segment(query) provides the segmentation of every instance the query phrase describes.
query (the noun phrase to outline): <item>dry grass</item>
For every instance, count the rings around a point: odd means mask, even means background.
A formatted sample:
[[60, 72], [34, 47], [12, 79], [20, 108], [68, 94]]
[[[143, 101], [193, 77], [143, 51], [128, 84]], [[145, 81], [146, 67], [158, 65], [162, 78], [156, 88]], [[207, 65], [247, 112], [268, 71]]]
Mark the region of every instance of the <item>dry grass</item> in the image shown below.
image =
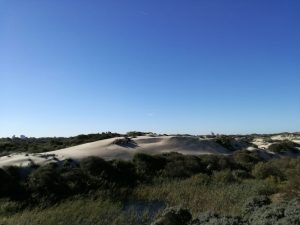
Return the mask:
[[200, 184], [197, 180], [192, 177], [192, 178], [186, 180], [172, 181], [151, 185], [144, 185], [136, 189], [134, 193], [136, 198], [146, 200], [159, 200], [164, 201], [171, 206], [179, 205], [190, 210], [195, 215], [201, 212], [212, 211], [228, 215], [239, 215], [242, 206], [249, 197], [256, 196], [262, 194], [270, 194], [275, 192], [276, 186], [266, 181], [248, 180], [241, 183], [234, 183], [228, 184], [222, 183]]
[[4, 216], [0, 217], [0, 225], [52, 225], [54, 224], [59, 225], [122, 225], [126, 224], [131, 225], [145, 225], [150, 223], [150, 219], [148, 216], [148, 212], [142, 212], [139, 216], [136, 212], [130, 211], [123, 212], [121, 203], [115, 203], [100, 199], [92, 200], [94, 199], [79, 199], [75, 200], [70, 200], [45, 209], [36, 208], [32, 210], [27, 210], [5, 217]]

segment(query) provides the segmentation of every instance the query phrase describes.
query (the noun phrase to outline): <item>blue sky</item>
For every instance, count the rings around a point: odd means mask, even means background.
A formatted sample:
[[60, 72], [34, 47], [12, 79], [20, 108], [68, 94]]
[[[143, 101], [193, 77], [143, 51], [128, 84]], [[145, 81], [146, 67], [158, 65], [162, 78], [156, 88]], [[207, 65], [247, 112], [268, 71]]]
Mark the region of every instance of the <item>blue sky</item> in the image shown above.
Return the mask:
[[65, 136], [106, 131], [125, 132], [131, 130], [151, 131], [162, 133], [185, 133], [200, 134], [212, 132], [221, 133], [266, 133], [286, 131], [300, 131], [300, 1], [296, 0], [249, 1], [231, 0], [192, 0], [186, 1], [160, 0], [146, 1], [142, 0], [130, 1], [113, 0], [105, 1], [57, 0], [48, 1], [40, 0], [30, 1], [0, 0], [0, 136], [7, 136], [24, 134], [30, 136]]

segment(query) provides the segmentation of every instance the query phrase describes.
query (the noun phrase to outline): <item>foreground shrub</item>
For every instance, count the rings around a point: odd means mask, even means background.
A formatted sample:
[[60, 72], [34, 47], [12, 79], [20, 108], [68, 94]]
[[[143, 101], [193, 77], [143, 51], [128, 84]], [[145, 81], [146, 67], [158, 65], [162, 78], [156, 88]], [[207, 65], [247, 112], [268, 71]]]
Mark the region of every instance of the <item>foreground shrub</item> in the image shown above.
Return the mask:
[[28, 178], [28, 183], [27, 181], [28, 188], [31, 193], [34, 200], [39, 201], [40, 198], [46, 198], [50, 200], [55, 200], [60, 199], [67, 195], [68, 191], [68, 187], [65, 184], [61, 175], [57, 170], [56, 165], [54, 164], [49, 164], [44, 166], [40, 167], [31, 173]]
[[263, 179], [267, 178], [271, 176], [278, 178], [281, 180], [284, 180], [285, 178], [285, 176], [281, 170], [277, 167], [268, 162], [265, 163], [261, 162], [257, 164], [253, 167], [252, 174], [255, 178], [259, 179]]
[[233, 175], [231, 171], [227, 170], [223, 171], [214, 171], [213, 175], [212, 177], [215, 182], [226, 183], [232, 183], [237, 181], [237, 180]]
[[154, 175], [158, 174], [158, 172], [164, 168], [166, 161], [165, 159], [159, 156], [153, 156], [142, 153], [136, 153], [133, 158], [133, 162], [135, 166], [137, 175], [142, 179], [146, 179], [146, 180], [153, 177]]
[[204, 156], [200, 156], [201, 161], [204, 167], [205, 167], [205, 171], [210, 174], [214, 171], [224, 170], [228, 169], [229, 170], [238, 169], [238, 166], [231, 157], [215, 155], [202, 155]]
[[248, 171], [251, 171], [255, 164], [264, 160], [259, 156], [257, 152], [253, 151], [252, 152], [245, 150], [242, 151], [238, 151], [234, 152], [233, 157], [233, 158], [238, 165], [242, 168]]
[[273, 204], [261, 207], [255, 211], [250, 213], [248, 220], [249, 224], [254, 225], [299, 225], [300, 223], [300, 201], [299, 199], [295, 199], [291, 201], [278, 204]]
[[211, 181], [211, 177], [208, 175], [203, 173], [199, 173], [191, 177], [192, 182], [196, 183], [194, 184], [203, 185], [208, 185]]
[[107, 161], [101, 158], [93, 156], [83, 159], [80, 163], [80, 168], [87, 174], [93, 177], [104, 178], [108, 179], [113, 178], [109, 176], [114, 174], [111, 173], [114, 171], [114, 170], [111, 164]]
[[119, 160], [114, 160], [112, 163], [112, 165], [115, 171], [116, 171], [114, 179], [114, 183], [115, 182], [121, 186], [124, 186], [131, 187], [135, 185], [137, 180], [137, 173], [136, 175], [135, 165], [131, 162]]
[[168, 154], [165, 154], [164, 156], [166, 160], [166, 164], [164, 168], [161, 172], [162, 177], [175, 178], [184, 178], [189, 177], [195, 174], [205, 171], [205, 167], [201, 160], [201, 159], [196, 156], [177, 154], [179, 153], [172, 153]]
[[287, 140], [283, 140], [285, 141], [282, 141], [278, 143], [271, 144], [268, 148], [270, 151], [277, 153], [282, 153], [286, 151], [298, 152], [296, 151], [298, 151], [297, 147], [300, 147], [300, 145], [294, 142]]
[[233, 177], [237, 180], [240, 180], [250, 178], [251, 175], [246, 171], [244, 170], [233, 170], [232, 173]]
[[269, 205], [271, 202], [269, 198], [267, 196], [263, 195], [261, 196], [255, 196], [251, 198], [248, 199], [245, 203], [243, 207], [242, 215], [249, 215], [255, 211], [266, 205]]
[[240, 217], [224, 216], [222, 216], [218, 214], [210, 212], [206, 212], [208, 213], [202, 213], [195, 219], [189, 224], [192, 225], [248, 225], [248, 223], [244, 222]]
[[89, 188], [88, 186], [89, 182], [89, 177], [85, 174], [83, 172], [80, 168], [74, 168], [65, 172], [61, 175], [63, 179], [64, 184], [69, 188], [67, 189], [71, 192], [68, 194], [73, 195], [78, 194], [82, 194], [87, 192]]
[[14, 191], [17, 185], [13, 177], [4, 170], [0, 168], [0, 197], [10, 197], [14, 195]]

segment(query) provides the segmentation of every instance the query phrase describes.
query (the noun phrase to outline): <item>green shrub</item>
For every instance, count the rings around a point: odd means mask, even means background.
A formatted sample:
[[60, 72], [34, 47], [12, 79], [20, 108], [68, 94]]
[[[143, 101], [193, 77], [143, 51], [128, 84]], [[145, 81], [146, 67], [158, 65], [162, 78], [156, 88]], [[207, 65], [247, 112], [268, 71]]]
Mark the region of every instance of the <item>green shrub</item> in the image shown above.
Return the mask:
[[133, 186], [135, 185], [137, 180], [137, 176], [135, 168], [135, 165], [131, 162], [119, 160], [115, 160], [111, 163], [115, 171], [116, 169], [116, 174], [114, 178], [114, 181], [118, 184], [122, 186]]
[[235, 140], [232, 137], [224, 135], [223, 135], [216, 137], [215, 141], [222, 146], [227, 149], [231, 151], [235, 151], [236, 149], [233, 144]]
[[166, 161], [163, 157], [157, 156], [152, 156], [142, 153], [136, 153], [133, 158], [133, 162], [135, 166], [137, 175], [142, 179], [147, 179], [151, 178], [155, 175], [159, 173], [158, 172], [164, 168]]
[[83, 159], [80, 163], [80, 167], [83, 171], [85, 173], [89, 175], [89, 176], [101, 178], [109, 179], [113, 178], [110, 176], [113, 175], [114, 169], [111, 164], [107, 161], [101, 158], [93, 156]]
[[[7, 199], [2, 199], [0, 202], [0, 217], [10, 216], [20, 211], [24, 208], [24, 204], [22, 202], [12, 201], [11, 201]], [[0, 219], [0, 223], [1, 225], [1, 221]]]
[[132, 139], [128, 137], [123, 137], [125, 138], [119, 138], [114, 140], [113, 143], [113, 144], [121, 146], [127, 146], [131, 144], [131, 145], [135, 145], [135, 143]]
[[214, 171], [213, 175], [212, 177], [215, 182], [226, 183], [232, 183], [237, 181], [237, 179], [233, 176], [232, 172], [228, 170], [223, 170], [225, 171]]
[[39, 201], [40, 198], [43, 198], [51, 200], [55, 200], [60, 199], [66, 196], [69, 192], [67, 185], [65, 185], [63, 178], [59, 172], [58, 172], [55, 164], [49, 164], [44, 166], [40, 167], [34, 171], [29, 175], [27, 183], [29, 191], [32, 193], [32, 196], [34, 200]]
[[143, 136], [147, 134], [147, 132], [132, 131], [128, 132], [125, 134], [130, 137], [132, 137]]
[[267, 178], [271, 176], [279, 178], [280, 180], [284, 180], [285, 178], [285, 176], [280, 169], [276, 167], [270, 163], [266, 162], [267, 163], [260, 162], [259, 163], [255, 165], [252, 171], [252, 175], [256, 178], [259, 179], [263, 179]]
[[0, 197], [9, 197], [13, 195], [12, 190], [15, 189], [15, 185], [16, 185], [12, 176], [11, 176], [4, 170], [0, 168]]
[[286, 151], [298, 152], [296, 151], [298, 151], [297, 147], [300, 147], [300, 145], [294, 142], [287, 140], [283, 140], [285, 141], [282, 141], [278, 143], [271, 144], [268, 148], [270, 151], [277, 153], [282, 153]]
[[241, 151], [238, 151], [234, 152], [233, 157], [234, 161], [242, 168], [248, 170], [246, 171], [251, 171], [255, 164], [256, 164], [259, 162], [263, 161], [263, 160], [258, 154], [256, 151], [252, 151], [252, 152], [245, 150]]
[[177, 154], [179, 153], [170, 153], [172, 154], [168, 154], [164, 155], [164, 156], [166, 160], [166, 164], [162, 171], [161, 170], [161, 174], [163, 177], [174, 178], [184, 178], [189, 177], [195, 174], [205, 171], [205, 167], [200, 158], [196, 156]]
[[69, 188], [67, 189], [71, 192], [69, 194], [75, 195], [76, 194], [82, 194], [88, 191], [89, 179], [89, 177], [85, 174], [83, 172], [80, 168], [73, 168], [71, 169], [66, 171], [61, 174], [64, 184]]
[[257, 210], [256, 210], [249, 215], [248, 220], [249, 224], [254, 225], [272, 225], [270, 224], [279, 225], [299, 225], [300, 223], [300, 201], [299, 199], [295, 199], [295, 200], [278, 204], [273, 204], [265, 206], [262, 207]]
[[192, 182], [197, 184], [200, 185], [208, 185], [211, 181], [211, 177], [208, 175], [203, 173], [199, 173], [191, 177], [191, 180], [194, 181]]
[[247, 171], [243, 170], [233, 170], [232, 173], [233, 177], [237, 180], [242, 179], [247, 179], [251, 177], [251, 176]]
[[242, 213], [242, 215], [246, 216], [249, 215], [262, 207], [271, 203], [271, 201], [267, 196], [263, 195], [259, 196], [255, 196], [248, 199], [243, 206]]
[[204, 156], [200, 156], [201, 161], [204, 167], [205, 167], [205, 171], [208, 173], [212, 173], [214, 171], [224, 170], [229, 169], [229, 170], [238, 169], [238, 166], [231, 157], [226, 156], [212, 155], [202, 155]]

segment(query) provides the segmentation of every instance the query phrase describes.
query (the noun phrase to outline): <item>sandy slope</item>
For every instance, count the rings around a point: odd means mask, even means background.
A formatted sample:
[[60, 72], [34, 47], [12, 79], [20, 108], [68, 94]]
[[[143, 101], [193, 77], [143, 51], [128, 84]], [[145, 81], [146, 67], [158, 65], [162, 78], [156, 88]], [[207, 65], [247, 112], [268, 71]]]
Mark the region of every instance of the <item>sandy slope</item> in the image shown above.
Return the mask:
[[[205, 139], [192, 136], [141, 136], [133, 139], [133, 141], [126, 145], [121, 146], [113, 143], [115, 140], [120, 138], [114, 138], [88, 143], [45, 153], [31, 154], [22, 153], [7, 155], [9, 156], [0, 157], [0, 167], [13, 165], [25, 167], [34, 164], [43, 164], [51, 162], [56, 162], [70, 158], [77, 160], [90, 156], [97, 156], [108, 160], [113, 159], [118, 159], [129, 160], [137, 152], [141, 152], [149, 154], [157, 154], [169, 152], [178, 152], [184, 154], [196, 155], [205, 154], [230, 154], [229, 150], [226, 149], [211, 139], [207, 138]], [[243, 142], [236, 139], [233, 144], [237, 146], [237, 149], [247, 149], [250, 151], [254, 151], [258, 150], [262, 157], [269, 158], [275, 154], [267, 150], [271, 143], [260, 137], [254, 139], [252, 143], [256, 144], [258, 148], [245, 145]], [[286, 139], [286, 136], [277, 135], [277, 136], [272, 137], [277, 140], [282, 140]], [[300, 140], [299, 136], [292, 136], [293, 141], [297, 142]]]
[[198, 155], [201, 154], [229, 154], [228, 150], [211, 140], [205, 140], [194, 137], [168, 136], [159, 136], [155, 137], [145, 136], [140, 136], [142, 137], [133, 138], [133, 143], [126, 146], [117, 145], [113, 143], [117, 138], [113, 138], [89, 143], [71, 147], [45, 153], [33, 154], [13, 154], [8, 156], [0, 157], [0, 167], [10, 165], [23, 166], [27, 166], [33, 163], [40, 164], [57, 161], [69, 158], [77, 160], [90, 156], [98, 156], [107, 159], [122, 159], [126, 160], [131, 159], [135, 152], [141, 152], [151, 154], [156, 154], [168, 152], [178, 152], [184, 154]]
[[107, 159], [131, 159], [133, 155], [137, 152], [141, 152], [149, 154], [158, 154], [168, 152], [178, 152], [184, 154], [191, 154], [195, 155], [202, 154], [225, 154], [229, 152], [221, 146], [213, 141], [209, 140], [201, 140], [195, 137], [188, 137], [166, 136], [151, 137], [147, 136], [140, 136], [142, 137], [133, 138], [133, 143], [125, 146], [121, 146], [112, 143], [119, 138], [114, 138], [93, 142], [72, 147], [50, 152], [47, 154], [54, 154], [60, 158], [67, 158], [80, 159], [89, 156], [98, 156]]

